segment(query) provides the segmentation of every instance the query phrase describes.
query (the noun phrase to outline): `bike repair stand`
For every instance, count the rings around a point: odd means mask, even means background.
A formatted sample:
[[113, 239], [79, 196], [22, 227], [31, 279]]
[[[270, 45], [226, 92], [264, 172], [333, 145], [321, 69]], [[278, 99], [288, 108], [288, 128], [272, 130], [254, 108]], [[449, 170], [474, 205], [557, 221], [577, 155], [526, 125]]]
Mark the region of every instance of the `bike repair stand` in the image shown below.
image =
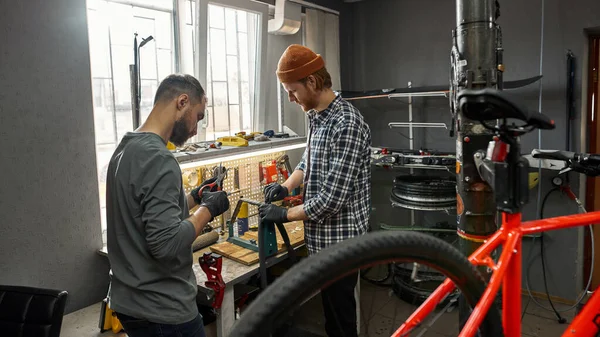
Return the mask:
[[260, 207], [263, 203], [249, 199], [241, 198], [238, 201], [231, 218], [228, 222], [229, 237], [226, 241], [259, 253], [259, 273], [261, 281], [261, 288], [265, 289], [267, 285], [266, 269], [271, 266], [272, 258], [278, 253], [278, 249], [275, 225], [278, 229], [287, 249], [290, 260], [294, 263], [296, 262], [295, 252], [292, 247], [286, 230], [282, 223], [276, 223], [269, 221], [263, 221], [259, 214], [258, 218], [258, 243], [254, 240], [248, 240], [235, 236], [234, 229], [234, 224], [243, 202]]
[[199, 259], [199, 264], [201, 268], [207, 275], [207, 280], [205, 283], [206, 287], [213, 290], [214, 294], [207, 294], [207, 298], [211, 299], [211, 305], [214, 309], [218, 309], [221, 307], [224, 296], [224, 292], [226, 286], [222, 278], [221, 272], [222, 268], [222, 256], [218, 254], [206, 252]]

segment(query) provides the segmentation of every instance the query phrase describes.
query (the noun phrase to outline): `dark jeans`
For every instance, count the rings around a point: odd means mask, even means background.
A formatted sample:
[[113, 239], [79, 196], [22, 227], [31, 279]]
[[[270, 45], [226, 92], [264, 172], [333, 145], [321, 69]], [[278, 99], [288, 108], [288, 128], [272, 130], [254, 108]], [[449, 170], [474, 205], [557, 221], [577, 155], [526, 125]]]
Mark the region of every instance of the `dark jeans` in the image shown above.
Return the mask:
[[356, 304], [354, 293], [358, 278], [358, 273], [354, 273], [332, 284], [328, 287], [321, 290], [321, 294], [325, 317], [325, 328], [326, 332], [329, 337], [357, 337], [357, 327]]
[[153, 323], [146, 320], [136, 318], [122, 314], [117, 313], [117, 316], [125, 331], [129, 337], [206, 337], [202, 317], [203, 316], [199, 315], [191, 321], [181, 324], [174, 325]]

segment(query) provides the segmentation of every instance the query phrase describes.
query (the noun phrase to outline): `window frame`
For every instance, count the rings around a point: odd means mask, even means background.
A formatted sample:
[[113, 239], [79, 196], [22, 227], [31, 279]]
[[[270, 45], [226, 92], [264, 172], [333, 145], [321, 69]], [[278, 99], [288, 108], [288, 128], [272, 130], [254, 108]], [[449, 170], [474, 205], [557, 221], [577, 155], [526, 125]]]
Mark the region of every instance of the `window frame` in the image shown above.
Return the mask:
[[[255, 79], [254, 102], [251, 129], [256, 130], [261, 130], [265, 127], [267, 98], [266, 91], [270, 76], [264, 76], [263, 72], [267, 65], [267, 55], [269, 8], [269, 4], [243, 0], [191, 0], [195, 5], [195, 10], [192, 14], [195, 34], [192, 43], [184, 37], [183, 31], [187, 26], [185, 6], [189, 6], [190, 0], [171, 0], [173, 4], [172, 9], [147, 4], [142, 0], [101, 0], [105, 2], [131, 6], [147, 10], [169, 13], [171, 18], [171, 31], [172, 71], [176, 73], [183, 71], [194, 75], [203, 86], [207, 86], [208, 26], [208, 5], [211, 4], [245, 11], [257, 14], [258, 26], [256, 38], [257, 44]], [[110, 110], [114, 124], [116, 125], [117, 119], [115, 112], [115, 92], [113, 54], [110, 38], [111, 32], [110, 25], [107, 24], [107, 31], [109, 47], [109, 69], [111, 105]], [[117, 147], [120, 141], [118, 133], [118, 127], [114, 126], [114, 134], [108, 143], [101, 141], [102, 137], [95, 136], [94, 142], [95, 152], [103, 144]], [[189, 141], [202, 141], [206, 139], [208, 117], [199, 125], [197, 138]], [[105, 219], [105, 212], [102, 208], [102, 200], [99, 200], [99, 211], [104, 214], [100, 216]], [[191, 58], [185, 59], [184, 54], [191, 50], [195, 55]], [[106, 229], [101, 227], [103, 242], [107, 241], [105, 237]], [[100, 172], [102, 168], [98, 167], [98, 182], [100, 187]], [[86, 13], [92, 9], [86, 3]], [[158, 84], [162, 80], [157, 72]], [[92, 95], [101, 94], [94, 91]], [[133, 120], [134, 110], [130, 116]], [[140, 35], [137, 43], [141, 42]], [[229, 132], [236, 132], [234, 129]], [[96, 79], [92, 77], [92, 82]]]
[[[207, 85], [208, 41], [208, 5], [211, 4], [251, 12], [258, 15], [259, 27], [256, 37], [257, 43], [256, 81], [254, 94], [258, 99], [255, 100], [251, 128], [254, 130], [261, 130], [265, 128], [266, 94], [265, 88], [268, 86], [268, 76], [262, 76], [264, 70], [267, 66], [267, 55], [268, 23], [269, 17], [268, 8], [268, 4], [255, 2], [246, 0], [196, 0], [196, 28], [196, 50], [197, 50], [195, 62], [197, 66], [194, 74], [203, 85]], [[209, 118], [206, 116], [198, 131], [198, 136], [199, 140], [206, 140]]]

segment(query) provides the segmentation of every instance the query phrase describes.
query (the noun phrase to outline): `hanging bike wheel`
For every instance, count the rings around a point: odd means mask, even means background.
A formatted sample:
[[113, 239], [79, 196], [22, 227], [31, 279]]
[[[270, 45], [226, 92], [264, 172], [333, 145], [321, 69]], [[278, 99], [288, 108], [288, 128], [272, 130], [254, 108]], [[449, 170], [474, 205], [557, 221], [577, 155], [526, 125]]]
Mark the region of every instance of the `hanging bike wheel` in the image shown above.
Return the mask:
[[393, 186], [390, 196], [390, 200], [393, 206], [417, 210], [441, 211], [451, 209], [456, 207], [456, 181], [448, 178], [408, 175], [398, 176], [394, 179]]
[[[347, 240], [337, 244], [299, 263], [286, 272], [255, 299], [241, 316], [232, 329], [231, 335], [238, 337], [268, 336], [295, 311], [300, 305], [329, 284], [355, 271], [381, 263], [402, 262], [415, 262], [434, 268], [451, 279], [462, 293], [466, 301], [471, 307], [475, 306], [485, 290], [486, 285], [480, 273], [458, 250], [442, 240], [421, 233], [405, 232], [373, 232], [360, 237]], [[493, 304], [479, 329], [479, 335], [485, 337], [502, 336], [502, 325], [499, 311]]]

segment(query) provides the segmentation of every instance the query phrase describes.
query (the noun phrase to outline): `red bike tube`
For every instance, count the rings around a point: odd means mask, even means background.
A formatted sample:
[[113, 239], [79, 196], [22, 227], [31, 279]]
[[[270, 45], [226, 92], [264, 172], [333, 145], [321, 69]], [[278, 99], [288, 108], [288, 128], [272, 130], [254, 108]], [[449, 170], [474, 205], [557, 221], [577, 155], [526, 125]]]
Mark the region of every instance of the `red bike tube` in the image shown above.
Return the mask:
[[600, 211], [595, 211], [582, 214], [578, 214], [531, 221], [528, 221], [521, 224], [521, 231], [523, 235], [527, 235], [539, 233], [554, 230], [588, 225], [600, 222]]
[[500, 245], [504, 243], [505, 237], [502, 230], [498, 230], [487, 240], [474, 252], [470, 255], [468, 259], [472, 264], [477, 265], [488, 265], [487, 261], [490, 259], [490, 254]]
[[419, 307], [390, 337], [399, 337], [406, 336], [411, 331], [422, 323], [425, 319], [447, 295], [455, 289], [454, 283], [447, 277], [445, 280]]
[[513, 214], [502, 213], [503, 223], [502, 228], [508, 231], [508, 241], [503, 250], [503, 256], [512, 238], [514, 241], [514, 245], [510, 259], [506, 262], [507, 266], [503, 281], [503, 288], [502, 292], [503, 302], [502, 318], [505, 336], [521, 336], [521, 298], [522, 248], [522, 234], [520, 229], [521, 221], [521, 213]]
[[[515, 248], [520, 240], [521, 236], [520, 232], [517, 230], [509, 232], [503, 231], [501, 227], [501, 231], [506, 237], [506, 244], [504, 245], [502, 253], [495, 267], [488, 286], [484, 292], [479, 302], [473, 310], [469, 318], [458, 337], [474, 337], [484, 318], [487, 312], [493, 303], [507, 270], [514, 255]], [[485, 246], [493, 243], [496, 248], [502, 240], [497, 240], [486, 243]]]

